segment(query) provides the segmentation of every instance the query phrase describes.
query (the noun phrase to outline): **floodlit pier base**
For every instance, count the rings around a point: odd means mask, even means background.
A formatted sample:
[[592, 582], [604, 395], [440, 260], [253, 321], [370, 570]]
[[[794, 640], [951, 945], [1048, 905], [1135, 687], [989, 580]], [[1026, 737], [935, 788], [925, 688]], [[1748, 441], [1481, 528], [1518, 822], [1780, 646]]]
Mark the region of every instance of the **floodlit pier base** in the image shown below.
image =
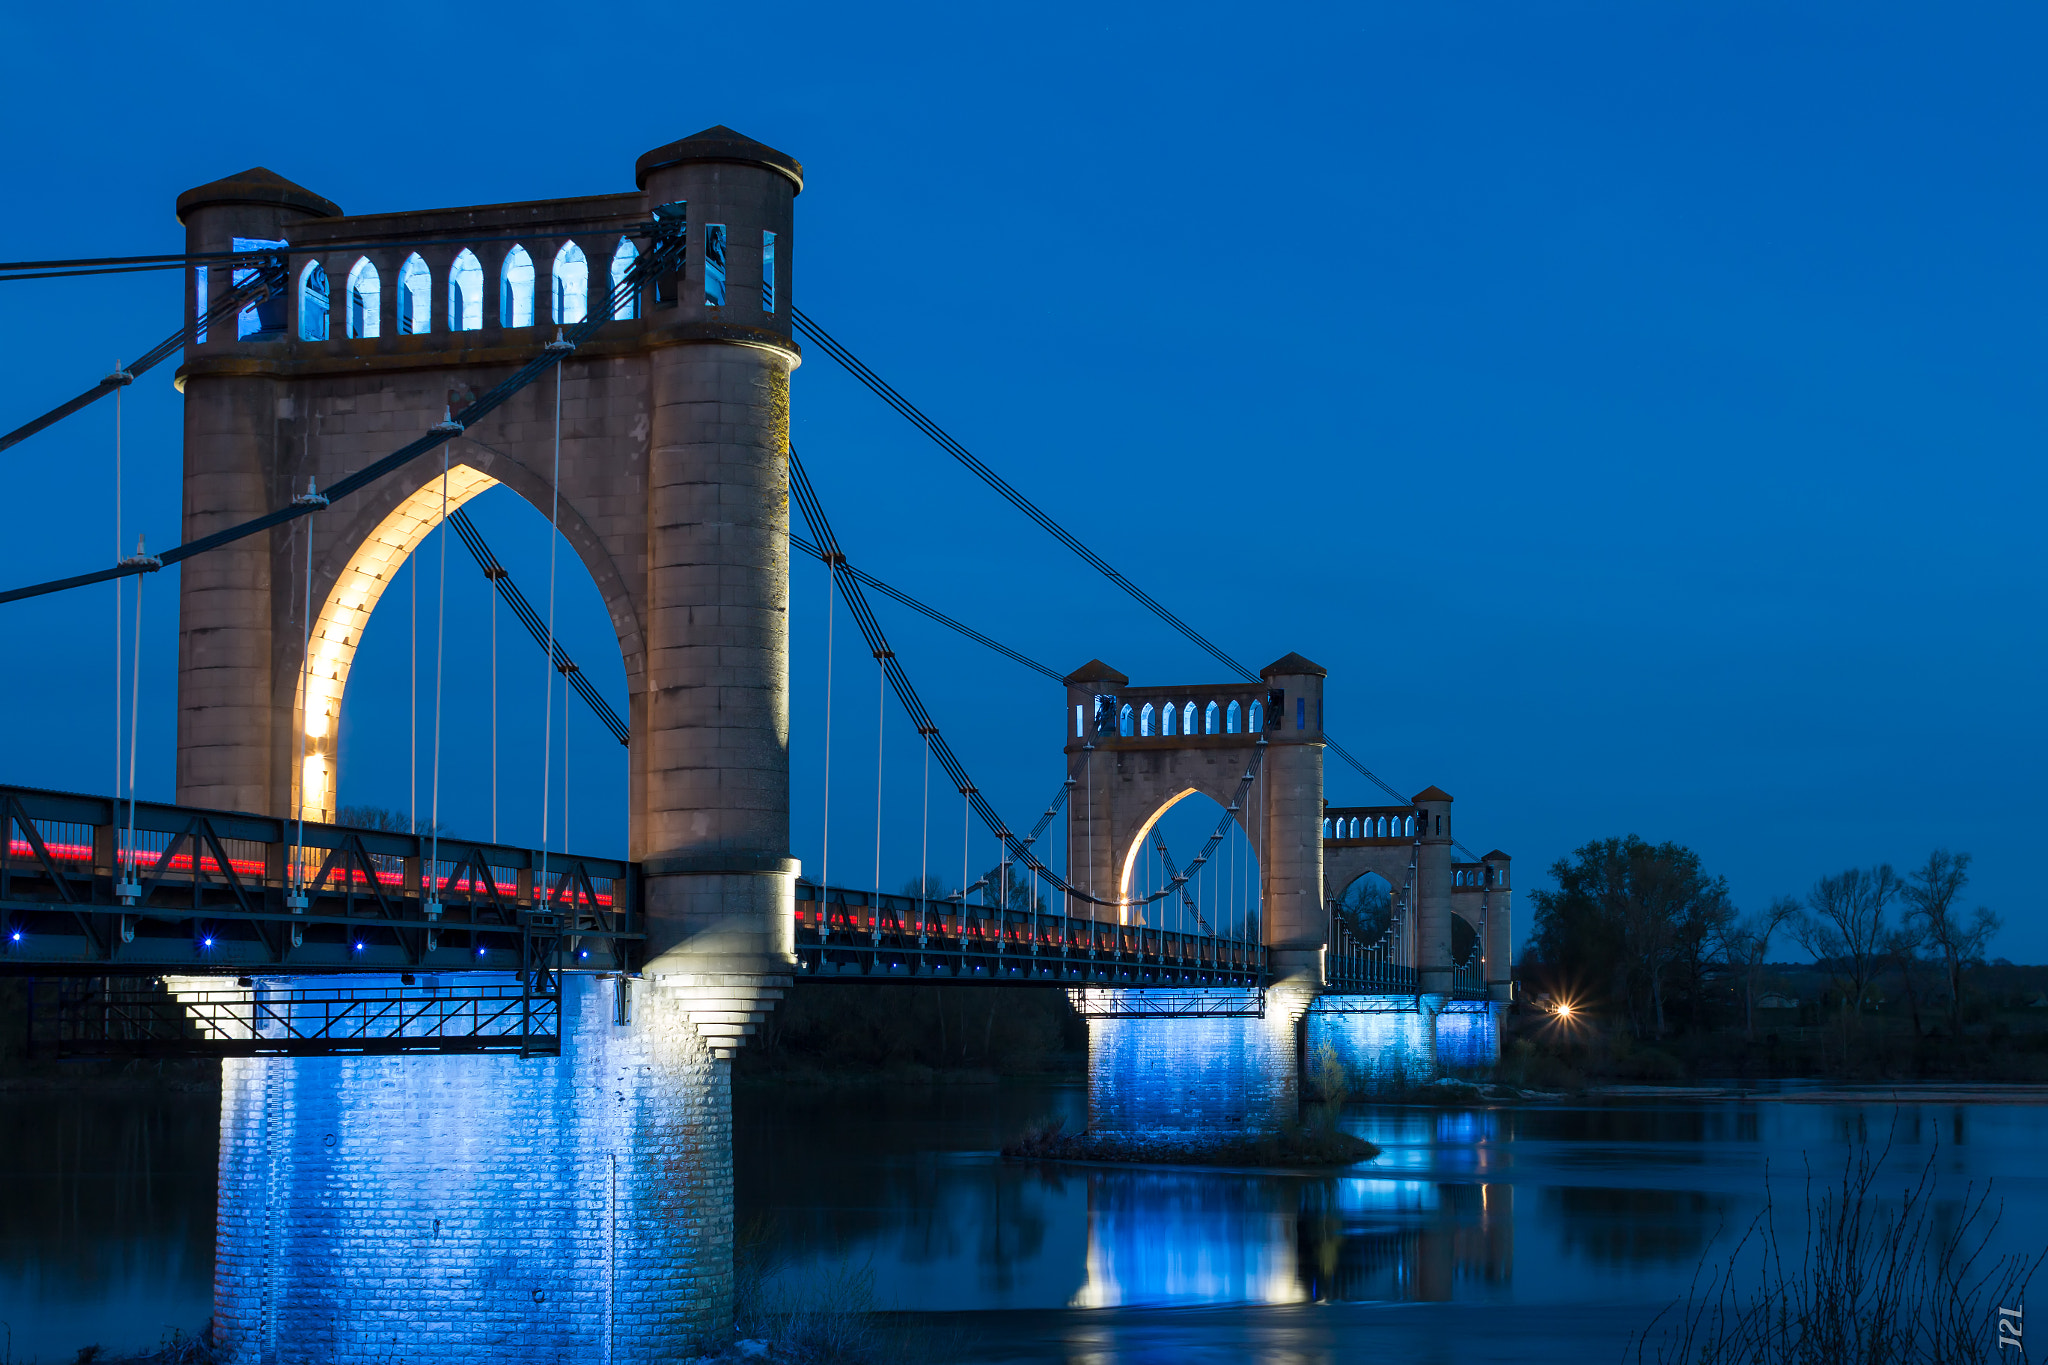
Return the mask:
[[1435, 1046], [1439, 1068], [1448, 1075], [1489, 1072], [1499, 1061], [1502, 1030], [1507, 1004], [1499, 1001], [1458, 1000], [1450, 1003], [1438, 1014], [1435, 1023]]
[[1130, 1141], [1182, 1145], [1225, 1141], [1279, 1130], [1296, 1119], [1299, 1105], [1296, 1010], [1287, 1009], [1288, 995], [1271, 989], [1200, 992], [1202, 1012], [1158, 1013], [1157, 992], [1104, 990], [1076, 992], [1077, 1003], [1089, 1017], [1089, 1124], [1091, 1131]]
[[1370, 996], [1324, 996], [1310, 1006], [1305, 1017], [1305, 1055], [1312, 1068], [1327, 1054], [1335, 1058], [1353, 1097], [1395, 1096], [1411, 1087], [1427, 1083], [1439, 1075], [1438, 1021], [1449, 1002], [1441, 995]]
[[214, 1323], [220, 1360], [238, 1365], [424, 1360], [497, 1364], [691, 1359], [728, 1343], [732, 1324], [730, 1078], [680, 1001], [633, 982], [629, 1022], [620, 1024], [617, 980], [574, 976], [564, 981], [562, 1057], [231, 1058], [224, 1061]]

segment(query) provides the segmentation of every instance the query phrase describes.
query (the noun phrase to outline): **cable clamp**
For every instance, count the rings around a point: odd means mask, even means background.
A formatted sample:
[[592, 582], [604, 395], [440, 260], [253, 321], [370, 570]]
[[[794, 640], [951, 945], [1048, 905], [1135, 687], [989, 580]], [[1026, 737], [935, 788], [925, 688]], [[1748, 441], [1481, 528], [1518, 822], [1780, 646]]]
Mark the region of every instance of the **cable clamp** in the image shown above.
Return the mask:
[[461, 435], [465, 429], [464, 425], [456, 419], [444, 407], [444, 418], [442, 422], [436, 424], [429, 429], [430, 434], [445, 434], [451, 436]]
[[318, 493], [313, 478], [309, 476], [307, 491], [293, 498], [293, 506], [324, 508], [330, 505], [330, 499], [325, 495]]
[[141, 896], [141, 888], [139, 883], [133, 880], [119, 882], [115, 888], [115, 893], [123, 906], [134, 906]]
[[102, 381], [103, 385], [109, 385], [117, 387], [124, 387], [134, 382], [133, 374], [119, 366], [117, 361], [117, 368]]
[[573, 352], [576, 348], [576, 344], [567, 340], [558, 327], [557, 337], [543, 348], [546, 353], [564, 353]]
[[136, 554], [120, 561], [117, 567], [138, 570], [144, 572], [154, 572], [162, 569], [162, 561], [159, 557], [147, 554], [144, 545], [144, 538], [138, 535], [138, 548]]

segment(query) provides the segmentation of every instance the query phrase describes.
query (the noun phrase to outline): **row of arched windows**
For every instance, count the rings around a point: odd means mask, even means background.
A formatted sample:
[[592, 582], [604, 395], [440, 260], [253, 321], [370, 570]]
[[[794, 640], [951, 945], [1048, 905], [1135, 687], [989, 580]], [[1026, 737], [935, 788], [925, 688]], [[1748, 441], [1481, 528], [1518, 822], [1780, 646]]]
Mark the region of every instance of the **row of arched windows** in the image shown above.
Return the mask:
[[1413, 837], [1415, 833], [1415, 818], [1412, 814], [1405, 817], [1383, 815], [1376, 817], [1339, 817], [1325, 818], [1323, 822], [1323, 837], [1339, 839]]
[[[587, 321], [590, 305], [590, 267], [583, 250], [572, 240], [555, 253], [549, 272], [552, 305], [549, 320], [561, 326]], [[466, 248], [456, 256], [449, 271], [442, 323], [449, 332], [478, 331], [484, 326], [484, 269], [475, 254]], [[348, 272], [341, 306], [344, 334], [349, 339], [376, 338], [381, 332], [382, 283], [379, 272], [367, 258], [360, 258]], [[511, 329], [536, 325], [536, 266], [526, 249], [516, 244], [505, 256], [500, 273], [499, 323]], [[396, 282], [396, 324], [399, 335], [428, 333], [434, 324], [432, 271], [416, 252], [401, 265]], [[334, 305], [330, 278], [320, 261], [311, 261], [300, 272], [300, 338], [316, 341], [329, 339]], [[611, 285], [600, 305], [608, 308], [639, 253], [631, 240], [622, 238], [610, 262]], [[619, 319], [637, 318], [637, 300], [628, 294], [612, 315]]]
[[1476, 868], [1454, 870], [1454, 886], [1463, 887], [1480, 888], [1493, 885], [1493, 868]]
[[1222, 708], [1214, 699], [1198, 710], [1198, 702], [1190, 700], [1184, 703], [1144, 704], [1136, 709], [1130, 704], [1124, 704], [1119, 714], [1118, 730], [1121, 736], [1152, 737], [1181, 735], [1255, 733], [1263, 729], [1263, 705], [1257, 701], [1250, 702], [1248, 711], [1235, 699]]

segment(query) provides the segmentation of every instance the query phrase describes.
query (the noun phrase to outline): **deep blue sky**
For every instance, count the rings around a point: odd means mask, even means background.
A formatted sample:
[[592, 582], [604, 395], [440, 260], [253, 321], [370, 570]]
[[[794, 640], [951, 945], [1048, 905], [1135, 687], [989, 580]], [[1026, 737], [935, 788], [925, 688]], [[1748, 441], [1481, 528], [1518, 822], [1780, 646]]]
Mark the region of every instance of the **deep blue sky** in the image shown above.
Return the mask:
[[[1513, 852], [1524, 889], [1578, 842], [1628, 831], [1691, 843], [1749, 907], [1847, 865], [1970, 849], [2009, 957], [2048, 960], [2034, 884], [2040, 849], [2044, 232], [2044, 17], [2038, 7], [1712, 4], [1322, 8], [758, 7], [361, 6], [351, 11], [140, 6], [19, 13], [4, 111], [5, 259], [175, 250], [179, 190], [260, 163], [360, 212], [625, 190], [640, 151], [720, 121], [802, 158], [795, 296], [807, 311], [1131, 576], [1255, 665], [1296, 649], [1330, 668], [1330, 729], [1399, 788], [1453, 791], [1466, 843]], [[1140, 682], [1213, 680], [1220, 671], [1032, 528], [816, 353], [795, 380], [795, 436], [853, 560], [1062, 669], [1100, 654]], [[109, 591], [7, 611], [0, 766], [10, 780], [99, 791], [112, 781]], [[1057, 688], [883, 606], [897, 648], [987, 791], [1025, 822], [1060, 780]], [[176, 325], [172, 276], [0, 286], [6, 426], [68, 395]], [[103, 407], [0, 457], [8, 515], [0, 577], [11, 584], [107, 561], [111, 416]], [[405, 628], [391, 596], [367, 638], [347, 712], [343, 799], [406, 804]], [[129, 519], [160, 545], [176, 540], [178, 413], [166, 366], [129, 395]], [[872, 858], [872, 668], [858, 647], [841, 653], [833, 844]], [[813, 565], [797, 572], [797, 851], [817, 856], [822, 581]], [[536, 653], [505, 638], [504, 834], [535, 830]], [[577, 716], [572, 840], [622, 847], [623, 761]], [[169, 796], [173, 621], [155, 611], [145, 652], [144, 791]], [[449, 732], [446, 815], [465, 832], [488, 826], [482, 723], [469, 707]], [[543, 588], [544, 525], [500, 490], [476, 511], [531, 593]], [[568, 574], [563, 631], [615, 697], [624, 687], [594, 592]], [[450, 635], [467, 686], [482, 678], [481, 585], [457, 550], [450, 579], [470, 609]], [[917, 775], [892, 714], [891, 805], [915, 812]], [[885, 881], [916, 871], [914, 817], [886, 828]], [[1365, 781], [1332, 764], [1333, 801], [1378, 800]]]

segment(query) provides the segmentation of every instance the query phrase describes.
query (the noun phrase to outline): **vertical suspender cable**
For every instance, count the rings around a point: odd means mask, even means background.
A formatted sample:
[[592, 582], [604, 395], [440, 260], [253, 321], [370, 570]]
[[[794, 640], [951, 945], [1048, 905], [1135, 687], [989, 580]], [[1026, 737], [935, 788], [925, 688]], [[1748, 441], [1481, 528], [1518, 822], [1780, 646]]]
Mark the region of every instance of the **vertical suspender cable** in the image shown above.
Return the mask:
[[[887, 686], [887, 679], [881, 652], [877, 652], [878, 684], [877, 770], [874, 877], [873, 885], [878, 898], [881, 892], [881, 857], [883, 810], [883, 773]], [[879, 917], [873, 926], [879, 934]]]
[[496, 578], [487, 570], [486, 577], [490, 625], [490, 734], [491, 838], [494, 845], [499, 839], [499, 756], [498, 725], [498, 653], [497, 646], [498, 594]]
[[[139, 720], [140, 647], [142, 636], [143, 601], [143, 577], [137, 576], [137, 585], [131, 686], [130, 691], [129, 745], [127, 783], [129, 802], [128, 838], [129, 882], [133, 885], [138, 879], [136, 874], [138, 853], [135, 834], [136, 812], [135, 788], [137, 740]], [[139, 536], [137, 557], [145, 554], [143, 542]], [[197, 866], [197, 850], [195, 850], [195, 878]]]
[[418, 566], [416, 557], [410, 553], [406, 559], [410, 587], [409, 674], [409, 832], [415, 835], [419, 832], [417, 817], [417, 749], [418, 595], [417, 586]]
[[[557, 364], [554, 415], [549, 552], [549, 581], [544, 670], [544, 713], [541, 847], [542, 859], [542, 885], [546, 882], [550, 803], [553, 702], [552, 680], [554, 675], [557, 547], [559, 536], [560, 427], [563, 365]], [[558, 329], [558, 337], [551, 347], [566, 345]], [[537, 886], [536, 895], [543, 894]]]
[[569, 728], [573, 709], [569, 703], [569, 681], [567, 671], [563, 670], [564, 680], [562, 726], [563, 760], [563, 804], [561, 829], [562, 843], [565, 854], [570, 844], [570, 756], [572, 749]]
[[[310, 693], [310, 646], [313, 518], [303, 518], [305, 527], [306, 552], [302, 607], [301, 702], [297, 740], [298, 751], [296, 845], [291, 851], [292, 864], [289, 877], [288, 906], [293, 909], [304, 909], [304, 816], [306, 801], [306, 750], [313, 703]], [[325, 506], [328, 500], [318, 492], [313, 478], [309, 476], [307, 492], [293, 499], [296, 505]]]
[[821, 836], [820, 905], [820, 934], [829, 932], [829, 914], [823, 888], [829, 887], [829, 819], [831, 786], [830, 771], [832, 726], [834, 622], [836, 613], [836, 557], [828, 550], [826, 555], [827, 579], [827, 619], [824, 742], [824, 799]]
[[921, 725], [919, 729], [924, 741], [923, 796], [922, 830], [918, 900], [920, 947], [924, 946], [926, 939], [926, 898], [929, 893], [929, 797], [930, 781], [931, 727]]
[[438, 906], [440, 883], [439, 855], [438, 848], [440, 827], [438, 803], [442, 740], [443, 675], [445, 640], [445, 609], [448, 526], [449, 452], [453, 442], [442, 444], [443, 464], [440, 504], [440, 518], [437, 530], [439, 549], [437, 596], [437, 630], [434, 687], [433, 747], [431, 769], [430, 819], [431, 855], [427, 877], [427, 901]]
[[[121, 579], [114, 579], [114, 705], [113, 752], [116, 780], [112, 790], [118, 795], [121, 780], [123, 659], [122, 655], [123, 595]], [[118, 386], [115, 391], [114, 458], [113, 487], [115, 558], [120, 559], [122, 552], [122, 488], [123, 472], [122, 449], [122, 393]], [[125, 373], [117, 359], [114, 374], [119, 375]]]

